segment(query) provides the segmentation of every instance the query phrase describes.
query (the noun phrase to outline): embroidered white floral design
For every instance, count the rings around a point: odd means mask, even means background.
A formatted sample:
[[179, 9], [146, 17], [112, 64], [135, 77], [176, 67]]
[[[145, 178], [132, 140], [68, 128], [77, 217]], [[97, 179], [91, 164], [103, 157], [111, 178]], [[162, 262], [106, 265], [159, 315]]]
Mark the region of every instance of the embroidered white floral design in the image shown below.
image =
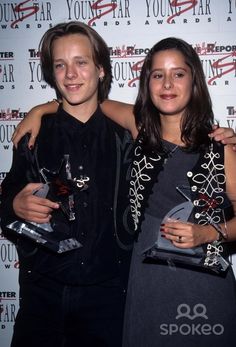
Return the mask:
[[[216, 158], [218, 161], [220, 158], [220, 154], [213, 152], [213, 143], [209, 147], [209, 151], [203, 157], [207, 160], [200, 167], [205, 170], [205, 173], [199, 173], [193, 176], [193, 182], [201, 186], [199, 190], [198, 196], [198, 200], [196, 202], [197, 206], [201, 207], [201, 212], [199, 213], [198, 224], [204, 225], [214, 223], [218, 224], [221, 220], [220, 216], [221, 210], [221, 206], [224, 202], [224, 198], [222, 194], [220, 194], [224, 192], [223, 186], [226, 180], [224, 169], [224, 165], [215, 162]], [[213, 267], [219, 267], [224, 268], [227, 264], [224, 259], [221, 255], [224, 250], [222, 245], [218, 242], [214, 242], [207, 245], [207, 250], [206, 257], [204, 261], [204, 266], [212, 268]]]
[[[224, 203], [224, 199], [222, 195], [216, 195], [221, 193], [225, 190], [221, 187], [225, 182], [224, 165], [215, 163], [215, 159], [219, 159], [221, 154], [213, 152], [213, 144], [211, 144], [208, 152], [203, 157], [207, 160], [201, 166], [205, 171], [205, 173], [198, 173], [193, 176], [193, 182], [201, 186], [198, 194], [199, 196], [196, 202], [197, 206], [201, 207], [201, 212], [198, 221], [199, 224], [220, 223], [220, 218], [219, 213], [221, 210], [220, 206]], [[215, 194], [215, 198], [213, 198], [213, 194]]]
[[218, 241], [214, 241], [213, 243], [207, 245], [207, 252], [206, 257], [204, 262], [204, 266], [212, 268], [216, 268], [220, 269], [224, 271], [228, 268], [229, 264], [229, 262], [220, 254], [224, 252], [224, 249], [223, 244], [219, 243]]
[[141, 146], [137, 146], [134, 152], [135, 158], [131, 172], [130, 190], [129, 190], [131, 206], [131, 212], [134, 222], [135, 230], [137, 230], [139, 221], [141, 214], [140, 207], [141, 209], [141, 202], [144, 198], [142, 192], [145, 188], [143, 182], [152, 180], [146, 170], [150, 170], [154, 168], [151, 162], [154, 161], [158, 161], [162, 158], [159, 155], [155, 158], [147, 157], [141, 153]]

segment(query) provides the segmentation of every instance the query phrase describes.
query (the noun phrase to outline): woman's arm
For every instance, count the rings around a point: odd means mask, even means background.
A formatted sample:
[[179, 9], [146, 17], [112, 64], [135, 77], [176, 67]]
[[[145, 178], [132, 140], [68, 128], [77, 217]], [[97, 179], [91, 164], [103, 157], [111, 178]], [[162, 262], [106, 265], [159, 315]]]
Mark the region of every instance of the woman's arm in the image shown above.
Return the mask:
[[[46, 103], [38, 105], [32, 108], [24, 119], [17, 126], [13, 134], [12, 139], [14, 145], [16, 148], [19, 141], [26, 133], [30, 133], [31, 135], [28, 145], [30, 149], [33, 147], [41, 125], [41, 119], [43, 115], [52, 113], [56, 113], [59, 103], [55, 98], [53, 101]], [[137, 136], [138, 132], [135, 123], [133, 112], [133, 105], [116, 101], [110, 100], [106, 100], [100, 105], [102, 110], [105, 115], [126, 129], [130, 131], [134, 140]]]
[[53, 101], [35, 106], [29, 111], [27, 115], [17, 126], [13, 134], [12, 139], [14, 145], [17, 149], [17, 145], [20, 140], [26, 133], [30, 133], [31, 134], [30, 139], [28, 145], [29, 148], [32, 148], [34, 146], [35, 140], [37, 136], [41, 126], [41, 118], [46, 114], [52, 114], [56, 112], [58, 108], [59, 104], [59, 102], [58, 101], [54, 99]]
[[[28, 146], [33, 147], [35, 140], [40, 128], [41, 124], [41, 119], [43, 115], [57, 112], [58, 105], [58, 101], [54, 100], [44, 104], [38, 105], [31, 109], [25, 118], [17, 126], [13, 134], [12, 139], [14, 145], [17, 146], [19, 141], [26, 133], [30, 133], [31, 135]], [[133, 112], [133, 105], [112, 100], [106, 100], [101, 104], [101, 108], [105, 115], [126, 129], [130, 131], [134, 139], [137, 137], [138, 131], [136, 127], [135, 120]], [[222, 128], [215, 127], [212, 132], [209, 136], [225, 144], [232, 144], [233, 151], [236, 151], [236, 135], [232, 128]]]
[[100, 105], [104, 114], [115, 122], [117, 123], [124, 128], [130, 131], [134, 139], [137, 137], [138, 133], [133, 112], [133, 106], [134, 105], [112, 100], [106, 100]]
[[234, 213], [234, 217], [228, 221], [224, 224], [221, 224], [221, 228], [226, 231], [227, 235], [227, 239], [226, 241], [230, 242], [236, 240], [236, 161], [235, 154], [232, 150], [231, 146], [227, 145], [224, 149], [225, 153], [225, 162], [226, 186], [226, 192], [233, 206]]

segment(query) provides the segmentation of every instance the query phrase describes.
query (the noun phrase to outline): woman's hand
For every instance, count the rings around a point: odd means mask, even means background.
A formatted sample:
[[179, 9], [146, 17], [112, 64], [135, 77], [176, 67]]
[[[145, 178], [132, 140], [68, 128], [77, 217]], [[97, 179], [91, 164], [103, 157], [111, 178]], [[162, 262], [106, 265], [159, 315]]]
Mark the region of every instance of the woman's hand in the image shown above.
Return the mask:
[[31, 148], [33, 147], [41, 126], [41, 118], [46, 114], [52, 114], [56, 112], [58, 108], [59, 103], [55, 100], [53, 100], [53, 101], [33, 107], [28, 113], [26, 117], [18, 124], [13, 134], [12, 139], [14, 145], [17, 149], [17, 145], [20, 140], [26, 133], [30, 133], [31, 134], [30, 139], [28, 143], [28, 147]]
[[162, 236], [171, 241], [173, 245], [179, 248], [192, 248], [203, 244], [212, 242], [218, 239], [218, 232], [210, 225], [200, 225], [187, 222], [178, 221], [174, 220], [170, 220], [163, 225], [161, 227]]
[[209, 137], [211, 137], [215, 139], [217, 141], [219, 141], [224, 144], [231, 144], [234, 151], [236, 151], [236, 135], [232, 128], [219, 127], [216, 125], [213, 126], [213, 130], [209, 135]]
[[41, 120], [42, 114], [37, 105], [36, 107], [32, 108], [27, 115], [17, 126], [12, 136], [12, 142], [17, 149], [17, 145], [20, 140], [26, 133], [30, 133], [30, 139], [28, 143], [28, 147], [31, 148], [34, 146], [35, 140], [37, 136], [40, 129], [41, 124]]

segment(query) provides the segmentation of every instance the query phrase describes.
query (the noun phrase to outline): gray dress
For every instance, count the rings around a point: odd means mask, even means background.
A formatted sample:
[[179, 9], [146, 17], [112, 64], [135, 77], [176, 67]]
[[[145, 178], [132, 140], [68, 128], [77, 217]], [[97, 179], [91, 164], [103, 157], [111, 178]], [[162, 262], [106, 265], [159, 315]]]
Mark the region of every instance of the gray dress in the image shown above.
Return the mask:
[[149, 203], [138, 239], [134, 247], [131, 265], [125, 317], [123, 347], [212, 347], [236, 347], [236, 288], [234, 275], [231, 267], [225, 276], [221, 276], [200, 271], [161, 263], [152, 264], [143, 262], [143, 252], [154, 245], [162, 219], [167, 214], [169, 210], [186, 200], [177, 190], [175, 186], [188, 185], [186, 174], [194, 165], [198, 158], [198, 154], [189, 154], [169, 143], [167, 144], [172, 152], [158, 178], [158, 183], [154, 184], [153, 192], [149, 199]]

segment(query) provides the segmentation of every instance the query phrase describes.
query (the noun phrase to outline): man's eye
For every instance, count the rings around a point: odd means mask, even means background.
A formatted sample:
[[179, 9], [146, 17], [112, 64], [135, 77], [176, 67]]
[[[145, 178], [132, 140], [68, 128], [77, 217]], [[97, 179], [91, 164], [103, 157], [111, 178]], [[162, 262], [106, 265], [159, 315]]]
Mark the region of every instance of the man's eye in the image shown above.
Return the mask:
[[54, 65], [55, 69], [59, 69], [64, 67], [64, 64], [62, 63], [58, 63]]
[[77, 64], [80, 66], [86, 65], [88, 63], [86, 61], [82, 60], [78, 61], [77, 60]]

